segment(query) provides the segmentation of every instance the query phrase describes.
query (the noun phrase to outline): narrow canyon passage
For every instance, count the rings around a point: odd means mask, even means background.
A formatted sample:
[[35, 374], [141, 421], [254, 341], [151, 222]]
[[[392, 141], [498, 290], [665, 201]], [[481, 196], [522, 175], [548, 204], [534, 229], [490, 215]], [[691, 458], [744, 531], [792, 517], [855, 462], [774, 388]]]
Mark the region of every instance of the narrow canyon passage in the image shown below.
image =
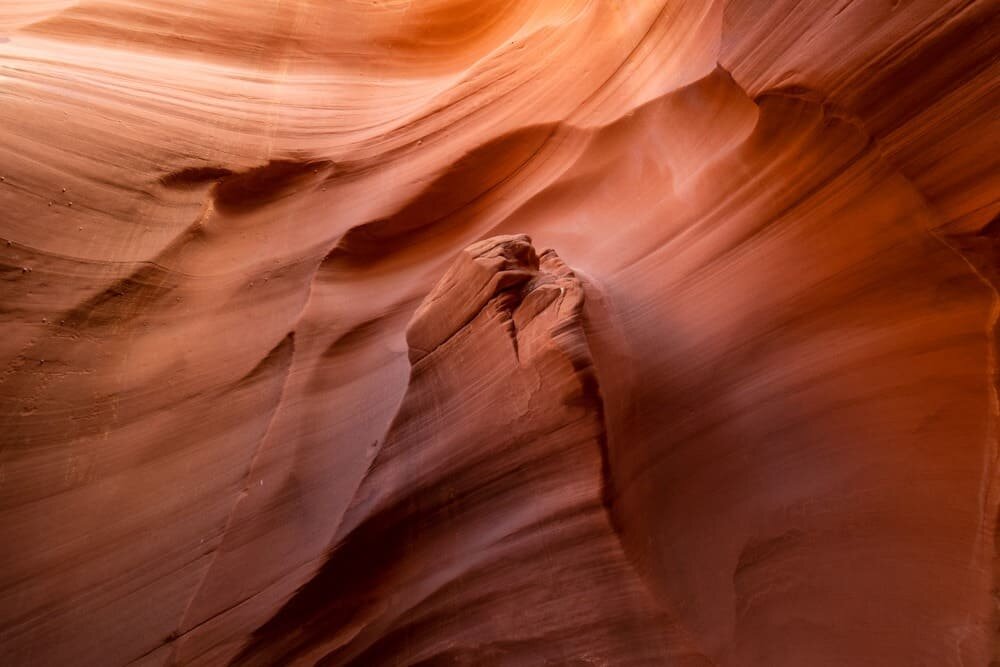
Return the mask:
[[342, 0], [39, 0], [0, 0], [0, 665], [453, 665], [984, 666], [999, 662], [997, 298], [1000, 227], [1000, 4], [994, 0]]

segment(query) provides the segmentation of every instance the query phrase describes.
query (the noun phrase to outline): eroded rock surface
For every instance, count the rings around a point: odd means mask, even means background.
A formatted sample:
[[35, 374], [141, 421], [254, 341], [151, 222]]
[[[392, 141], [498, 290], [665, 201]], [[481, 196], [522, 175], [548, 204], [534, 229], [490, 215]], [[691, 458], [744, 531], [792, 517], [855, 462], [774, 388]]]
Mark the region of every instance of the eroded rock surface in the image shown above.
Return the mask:
[[[0, 594], [0, 664], [205, 665], [330, 657], [332, 663], [556, 662], [746, 665], [984, 665], [1000, 659], [997, 646], [997, 286], [1000, 9], [994, 0], [553, 0], [203, 1], [185, 0], [0, 1]], [[576, 281], [547, 253], [537, 257], [519, 234], [556, 251]], [[372, 538], [387, 548], [357, 557]]]
[[478, 242], [464, 251], [418, 309], [406, 333], [414, 364], [404, 400], [336, 534], [334, 550], [317, 575], [259, 630], [235, 664], [282, 664], [297, 660], [335, 664], [447, 663], [662, 664], [670, 659], [666, 619], [628, 561], [607, 512], [607, 465], [601, 401], [582, 324], [583, 287], [552, 250], [537, 256], [527, 236], [505, 236]]

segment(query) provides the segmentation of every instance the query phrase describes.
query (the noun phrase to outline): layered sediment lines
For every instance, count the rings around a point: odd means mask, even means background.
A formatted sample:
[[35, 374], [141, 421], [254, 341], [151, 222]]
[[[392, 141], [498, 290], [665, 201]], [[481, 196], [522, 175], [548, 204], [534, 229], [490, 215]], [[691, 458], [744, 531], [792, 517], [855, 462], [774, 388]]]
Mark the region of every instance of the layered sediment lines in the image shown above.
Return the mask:
[[282, 2], [48, 1], [0, 5], [0, 538], [0, 663], [101, 665], [338, 664], [980, 665], [997, 659], [995, 579], [998, 492], [996, 329], [1000, 10], [994, 1], [462, 1]]
[[334, 664], [453, 663], [568, 663], [585, 659], [602, 663], [661, 664], [690, 655], [671, 656], [666, 633], [672, 627], [631, 566], [608, 516], [609, 485], [602, 403], [583, 326], [584, 287], [552, 250], [538, 256], [525, 235], [488, 238], [464, 251], [418, 309], [406, 333], [413, 365], [405, 397], [384, 439], [374, 444], [373, 460], [339, 526], [331, 554], [317, 574], [264, 625], [234, 664], [282, 664], [301, 662]]

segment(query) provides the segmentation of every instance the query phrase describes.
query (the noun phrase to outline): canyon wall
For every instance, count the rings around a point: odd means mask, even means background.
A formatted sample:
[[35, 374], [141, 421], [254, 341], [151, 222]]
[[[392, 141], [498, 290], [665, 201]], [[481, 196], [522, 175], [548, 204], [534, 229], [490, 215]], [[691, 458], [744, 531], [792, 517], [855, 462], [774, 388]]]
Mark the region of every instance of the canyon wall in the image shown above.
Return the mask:
[[1000, 4], [992, 0], [44, 0], [0, 2], [0, 665], [142, 665], [251, 664], [929, 666], [997, 665], [998, 433], [996, 350], [1000, 176]]

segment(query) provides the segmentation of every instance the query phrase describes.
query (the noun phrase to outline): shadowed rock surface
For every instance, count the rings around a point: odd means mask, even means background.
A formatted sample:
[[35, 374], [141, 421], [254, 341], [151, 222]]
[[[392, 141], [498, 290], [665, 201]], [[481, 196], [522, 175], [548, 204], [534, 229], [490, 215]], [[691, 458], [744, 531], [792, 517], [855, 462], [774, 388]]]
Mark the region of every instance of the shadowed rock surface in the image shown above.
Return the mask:
[[316, 575], [259, 630], [234, 664], [282, 664], [297, 661], [331, 664], [474, 664], [569, 663], [662, 664], [671, 660], [666, 634], [672, 627], [628, 561], [608, 516], [606, 443], [601, 402], [582, 322], [584, 290], [577, 278], [551, 250], [537, 256], [526, 236], [488, 238], [464, 251], [418, 309], [407, 331], [414, 363], [403, 403], [340, 525], [332, 553]]

